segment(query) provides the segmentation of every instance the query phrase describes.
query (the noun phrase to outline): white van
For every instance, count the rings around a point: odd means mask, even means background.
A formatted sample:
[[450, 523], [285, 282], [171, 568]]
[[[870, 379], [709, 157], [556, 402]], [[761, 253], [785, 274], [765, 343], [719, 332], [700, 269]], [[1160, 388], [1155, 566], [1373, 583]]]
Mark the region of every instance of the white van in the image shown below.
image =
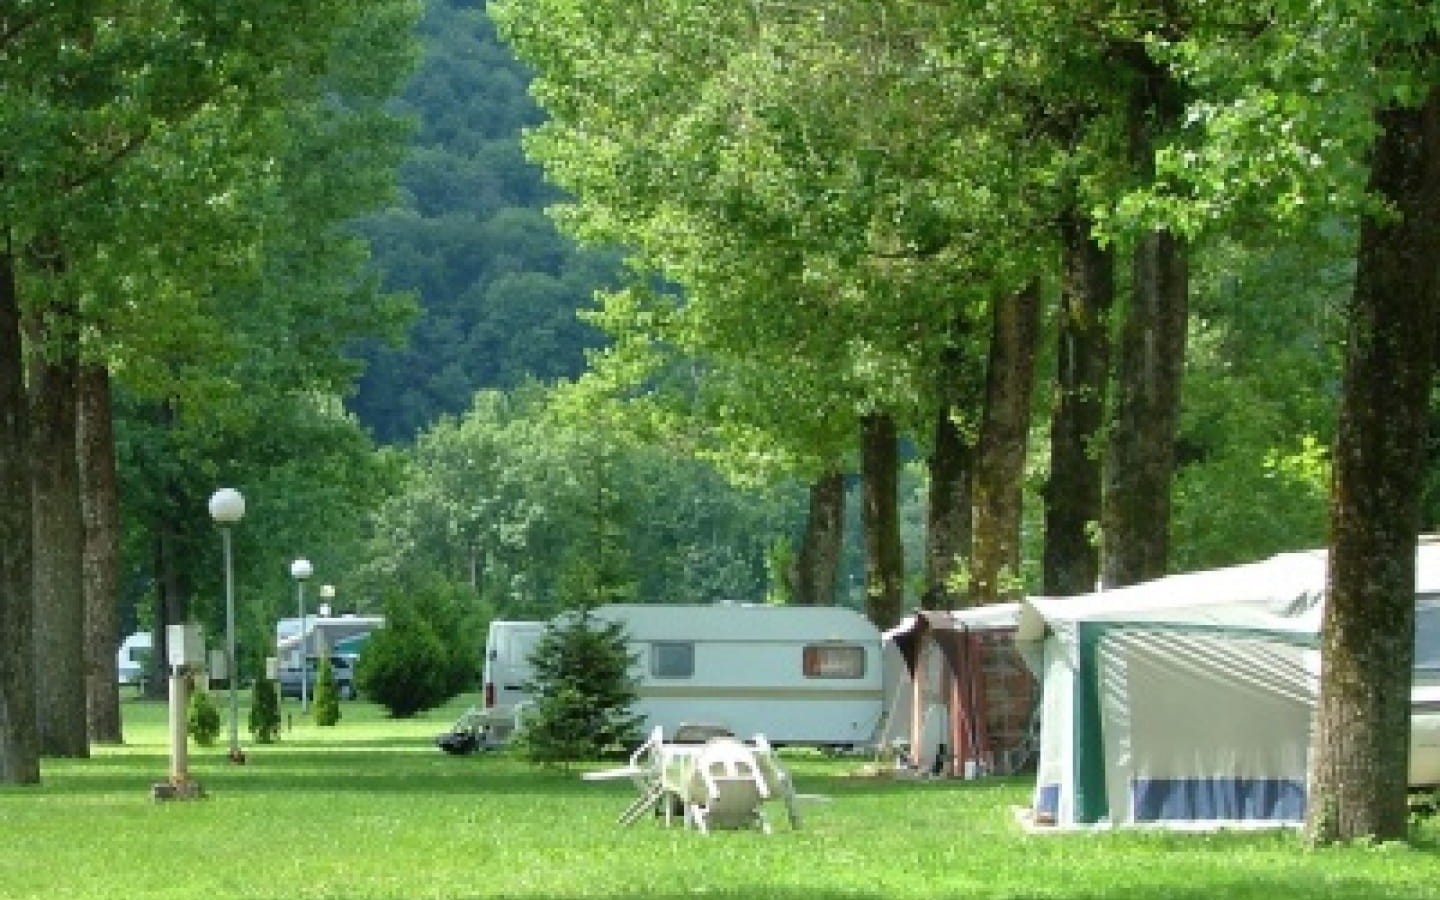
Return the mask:
[[484, 660], [482, 685], [483, 695], [483, 718], [486, 724], [486, 743], [504, 743], [515, 729], [517, 717], [529, 695], [524, 688], [531, 676], [530, 655], [548, 626], [544, 621], [496, 620], [489, 624]]
[[[592, 612], [597, 620], [619, 622], [627, 636], [638, 697], [632, 710], [644, 718], [644, 732], [658, 726], [671, 735], [682, 724], [719, 725], [744, 738], [760, 732], [773, 744], [854, 747], [874, 742], [884, 707], [880, 632], [863, 614], [847, 608], [806, 606], [618, 604], [599, 607]], [[498, 711], [523, 704], [529, 673], [528, 656], [547, 623], [493, 623], [486, 655], [486, 705]]]

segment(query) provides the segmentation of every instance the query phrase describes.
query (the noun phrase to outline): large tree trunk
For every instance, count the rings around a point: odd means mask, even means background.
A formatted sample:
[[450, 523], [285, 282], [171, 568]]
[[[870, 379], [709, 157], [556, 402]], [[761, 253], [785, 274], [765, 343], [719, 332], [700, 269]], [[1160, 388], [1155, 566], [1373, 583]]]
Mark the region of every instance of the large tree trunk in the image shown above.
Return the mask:
[[64, 757], [89, 756], [84, 658], [83, 548], [84, 544], [77, 449], [77, 405], [79, 385], [78, 337], [72, 308], [55, 308], [36, 316], [27, 327], [33, 336], [29, 387], [32, 430], [32, 478], [34, 509], [34, 551], [36, 687], [41, 755]]
[[35, 680], [33, 573], [33, 529], [29, 464], [30, 457], [27, 401], [24, 382], [19, 301], [13, 257], [7, 235], [0, 235], [0, 784], [32, 784], [40, 781]]
[[[1116, 418], [1106, 455], [1101, 573], [1105, 587], [1123, 586], [1163, 575], [1168, 568], [1170, 504], [1188, 315], [1188, 266], [1186, 246], [1180, 237], [1163, 229], [1143, 236], [1134, 249], [1131, 296], [1122, 333], [1116, 392]], [[1132, 164], [1140, 178], [1153, 178], [1156, 138], [1176, 121], [1183, 107], [1178, 87], [1166, 68], [1152, 60], [1143, 43], [1133, 42], [1118, 48], [1132, 72], [1134, 87], [1129, 112], [1129, 151]]]
[[898, 511], [898, 455], [896, 426], [892, 417], [884, 413], [870, 413], [862, 418], [862, 462], [863, 496], [862, 512], [867, 560], [866, 571], [866, 608], [868, 616], [878, 628], [887, 629], [899, 623], [903, 609], [903, 588], [904, 564]]
[[974, 516], [970, 593], [970, 605], [985, 605], [1016, 596], [1020, 591], [1020, 534], [1023, 479], [1040, 323], [1040, 289], [1035, 283], [994, 305], [993, 325], [988, 362], [986, 394], [973, 490]]
[[1370, 188], [1400, 211], [1400, 221], [1363, 219], [1350, 312], [1345, 375], [1335, 453], [1328, 599], [1322, 629], [1322, 670], [1311, 801], [1307, 813], [1308, 836], [1318, 844], [1364, 837], [1400, 840], [1407, 836], [1407, 782], [1414, 630], [1415, 539], [1420, 527], [1429, 405], [1435, 362], [1440, 293], [1440, 90], [1433, 89], [1423, 109], [1386, 110], [1377, 116], [1381, 131], [1371, 161]]
[[809, 511], [802, 546], [794, 567], [792, 590], [797, 605], [835, 605], [844, 534], [845, 487], [843, 473], [832, 471], [815, 480], [809, 491]]
[[1168, 566], [1170, 502], [1186, 336], [1188, 301], [1188, 270], [1183, 240], [1164, 231], [1146, 235], [1135, 250], [1133, 295], [1123, 331], [1116, 394], [1116, 421], [1106, 454], [1103, 529], [1102, 581], [1106, 587], [1124, 586], [1164, 575]]
[[1093, 591], [1099, 578], [1099, 551], [1096, 533], [1101, 517], [1102, 433], [1110, 357], [1109, 319], [1115, 291], [1113, 253], [1091, 237], [1091, 221], [1078, 211], [1070, 211], [1060, 222], [1064, 258], [1060, 316], [1057, 332], [1057, 371], [1052, 413], [1049, 479], [1044, 492], [1045, 520], [1043, 590], [1047, 595], [1064, 596]]
[[979, 367], [967, 366], [963, 349], [956, 343], [944, 349], [939, 361], [937, 400], [931, 454], [928, 460], [929, 492], [927, 500], [926, 563], [926, 586], [921, 606], [928, 609], [951, 609], [960, 607], [964, 589], [960, 579], [968, 564], [972, 539], [971, 483], [976, 446], [974, 438], [961, 426], [965, 416], [978, 405], [978, 392], [969, 373]]
[[189, 617], [189, 605], [184, 576], [178, 563], [180, 541], [175, 527], [167, 521], [155, 522], [156, 582], [155, 629], [151, 659], [151, 673], [146, 682], [146, 696], [155, 699], [165, 699], [167, 691], [169, 670], [168, 624], [185, 624]]
[[84, 536], [83, 562], [86, 680], [89, 737], [97, 743], [120, 743], [122, 739], [116, 655], [120, 634], [117, 596], [119, 537], [118, 491], [109, 374], [103, 364], [83, 366], [80, 376], [79, 417], [79, 452]]
[[[155, 699], [164, 699], [167, 691], [169, 668], [168, 663], [169, 655], [167, 625], [186, 623], [189, 618], [189, 583], [180, 561], [183, 545], [177, 520], [172, 516], [160, 515], [151, 523], [154, 540], [156, 586], [154, 619], [156, 623], [151, 658], [151, 672], [146, 681], [146, 696]], [[167, 506], [172, 509], [184, 509], [188, 505], [179, 486], [167, 479], [162, 488]], [[160, 421], [163, 429], [173, 428], [177, 416], [174, 404], [166, 401], [160, 408]]]
[[174, 579], [170, 548], [172, 541], [166, 533], [167, 526], [162, 523], [155, 523], [153, 549], [154, 555], [155, 589], [154, 593], [152, 647], [148, 663], [148, 670], [142, 680], [142, 689], [146, 698], [152, 700], [162, 700], [166, 698], [168, 689], [168, 634], [169, 612], [173, 605], [171, 599]]

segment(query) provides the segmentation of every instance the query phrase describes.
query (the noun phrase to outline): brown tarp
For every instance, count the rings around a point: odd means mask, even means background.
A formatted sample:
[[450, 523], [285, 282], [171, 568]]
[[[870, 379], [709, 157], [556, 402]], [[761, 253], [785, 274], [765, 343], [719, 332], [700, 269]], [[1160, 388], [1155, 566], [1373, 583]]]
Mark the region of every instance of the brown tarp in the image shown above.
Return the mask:
[[[910, 619], [909, 627], [890, 634], [912, 678], [912, 691], [926, 640], [938, 648], [945, 663], [941, 690], [950, 716], [944, 758], [936, 765], [941, 773], [955, 775], [964, 774], [966, 762], [974, 762], [978, 770], [1004, 774], [1021, 766], [1014, 752], [1028, 739], [1029, 721], [1037, 694], [1033, 678], [1020, 661], [1013, 644], [1014, 625], [971, 624], [949, 611], [919, 610]], [[912, 720], [912, 747], [918, 744], [921, 710], [915, 710]]]

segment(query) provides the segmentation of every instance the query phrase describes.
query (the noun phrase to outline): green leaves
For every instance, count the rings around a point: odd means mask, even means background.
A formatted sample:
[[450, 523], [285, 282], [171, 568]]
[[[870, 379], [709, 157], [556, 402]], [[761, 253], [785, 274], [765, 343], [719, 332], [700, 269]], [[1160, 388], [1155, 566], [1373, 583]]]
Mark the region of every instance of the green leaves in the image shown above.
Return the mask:
[[[924, 359], [936, 350], [937, 325], [1029, 266], [1034, 239], [1025, 193], [1008, 174], [1025, 170], [982, 136], [1002, 118], [972, 119], [975, 92], [947, 66], [947, 53], [926, 30], [956, 20], [925, 10], [871, 9], [856, 4], [821, 10], [738, 9], [729, 4], [661, 2], [640, 17], [614, 3], [547, 2], [491, 5], [504, 34], [538, 71], [534, 89], [551, 118], [531, 135], [526, 148], [575, 199], [557, 213], [562, 225], [581, 239], [628, 247], [636, 276], [625, 290], [605, 294], [595, 317], [617, 344], [595, 362], [599, 378], [621, 396], [642, 392], [673, 413], [688, 412], [690, 433], [711, 428], [716, 448], [746, 432], [803, 471], [828, 465], [853, 443], [856, 415], [878, 405], [909, 412], [929, 389]], [[741, 476], [751, 451], [738, 447], [728, 467]], [[656, 277], [679, 287], [674, 294], [651, 283]]]
[[643, 602], [705, 602], [759, 597], [764, 591], [764, 554], [774, 533], [792, 530], [800, 512], [793, 499], [732, 489], [712, 468], [677, 455], [670, 444], [645, 445], [657, 435], [631, 417], [620, 419], [611, 405], [580, 386], [514, 394], [480, 393], [466, 417], [444, 420], [420, 436], [407, 459], [403, 488], [380, 509], [360, 580], [365, 593], [387, 584], [424, 584], [437, 577], [462, 586], [490, 614], [514, 618], [547, 618], [567, 603], [612, 593]]

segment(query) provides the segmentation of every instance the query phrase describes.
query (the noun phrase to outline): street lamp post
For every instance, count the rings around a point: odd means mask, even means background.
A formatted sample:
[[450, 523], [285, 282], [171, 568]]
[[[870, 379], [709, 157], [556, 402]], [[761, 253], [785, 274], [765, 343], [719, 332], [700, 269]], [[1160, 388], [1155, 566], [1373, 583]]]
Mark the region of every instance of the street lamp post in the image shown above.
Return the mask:
[[301, 681], [301, 711], [304, 715], [308, 710], [308, 669], [307, 638], [305, 622], [304, 583], [313, 573], [313, 567], [309, 560], [302, 557], [292, 561], [290, 572], [297, 585], [297, 602], [299, 621], [299, 648], [300, 658], [299, 662]]
[[224, 562], [226, 609], [226, 668], [229, 692], [229, 757], [232, 762], [241, 763], [245, 760], [239, 744], [236, 652], [235, 637], [235, 611], [231, 538], [230, 527], [242, 520], [245, 510], [245, 503], [241, 492], [231, 488], [221, 488], [214, 493], [208, 502], [209, 513], [221, 530]]

